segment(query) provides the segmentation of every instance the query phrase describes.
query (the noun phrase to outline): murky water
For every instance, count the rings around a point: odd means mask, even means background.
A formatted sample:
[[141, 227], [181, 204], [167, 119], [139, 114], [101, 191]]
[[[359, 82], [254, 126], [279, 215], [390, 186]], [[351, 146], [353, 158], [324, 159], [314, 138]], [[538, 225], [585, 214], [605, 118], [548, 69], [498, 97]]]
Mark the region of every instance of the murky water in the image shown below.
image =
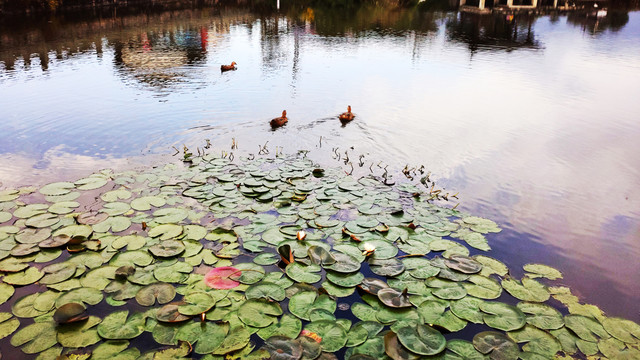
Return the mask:
[[[50, 22], [7, 24], [0, 30], [0, 180], [4, 186], [46, 183], [54, 179], [72, 179], [102, 167], [124, 168], [157, 161], [156, 155], [170, 154], [185, 144], [193, 150], [210, 140], [214, 148], [229, 150], [234, 137], [242, 154], [255, 153], [267, 141], [272, 152], [280, 145], [286, 153], [305, 148], [324, 163], [351, 168], [333, 157], [346, 151], [357, 171], [425, 165], [439, 185], [460, 193], [461, 209], [499, 221], [506, 231], [490, 238], [494, 255], [514, 270], [529, 262], [543, 262], [564, 271], [566, 283], [586, 302], [596, 304], [608, 313], [640, 321], [637, 303], [640, 298], [640, 199], [637, 188], [640, 183], [640, 101], [640, 12], [616, 11], [599, 20], [575, 14], [507, 19], [464, 14], [366, 6], [340, 9], [282, 7], [281, 11], [217, 8], [89, 18], [54, 18]], [[273, 132], [267, 123], [286, 109], [290, 120], [285, 127]], [[351, 104], [357, 119], [343, 127], [335, 117]], [[238, 62], [238, 70], [221, 74], [219, 65]]]

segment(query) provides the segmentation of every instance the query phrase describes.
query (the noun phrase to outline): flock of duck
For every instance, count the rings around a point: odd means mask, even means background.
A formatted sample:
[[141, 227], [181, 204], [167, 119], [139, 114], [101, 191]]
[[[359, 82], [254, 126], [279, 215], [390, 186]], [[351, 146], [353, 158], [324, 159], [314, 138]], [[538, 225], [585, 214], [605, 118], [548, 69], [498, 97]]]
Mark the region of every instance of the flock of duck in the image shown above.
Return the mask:
[[[288, 122], [287, 113], [284, 109], [281, 117], [275, 118], [270, 121], [270, 126], [275, 129], [284, 125]], [[343, 113], [338, 116], [339, 120], [343, 123], [351, 122], [356, 116], [351, 112], [351, 107], [349, 104], [347, 111]], [[237, 69], [235, 61], [228, 65], [221, 65], [221, 72], [223, 72]]]

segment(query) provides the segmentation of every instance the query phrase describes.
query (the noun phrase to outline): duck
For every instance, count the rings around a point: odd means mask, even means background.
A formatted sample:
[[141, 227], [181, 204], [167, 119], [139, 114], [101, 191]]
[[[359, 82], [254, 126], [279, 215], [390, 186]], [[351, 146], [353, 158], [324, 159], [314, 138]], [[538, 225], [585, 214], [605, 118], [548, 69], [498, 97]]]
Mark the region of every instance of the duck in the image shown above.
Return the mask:
[[348, 122], [354, 119], [355, 117], [355, 116], [351, 111], [351, 107], [350, 104], [348, 107], [348, 111], [339, 115], [339, 117], [340, 121], [344, 122]]
[[270, 121], [270, 124], [272, 128], [277, 128], [282, 126], [288, 122], [288, 118], [286, 116], [286, 110], [283, 110], [282, 115], [281, 117], [275, 118]]
[[236, 64], [237, 63], [233, 62], [229, 65], [221, 65], [221, 71], [223, 72], [231, 70], [236, 70]]

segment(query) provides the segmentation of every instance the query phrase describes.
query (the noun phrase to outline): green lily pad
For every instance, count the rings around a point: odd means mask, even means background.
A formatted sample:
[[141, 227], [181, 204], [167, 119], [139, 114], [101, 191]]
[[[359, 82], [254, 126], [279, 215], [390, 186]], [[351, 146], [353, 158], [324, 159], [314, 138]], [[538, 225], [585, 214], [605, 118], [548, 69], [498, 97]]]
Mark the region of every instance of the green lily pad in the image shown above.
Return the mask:
[[2, 279], [5, 283], [13, 285], [28, 285], [34, 283], [42, 278], [45, 274], [41, 272], [41, 271], [34, 267], [30, 267], [25, 270], [18, 272], [11, 273], [7, 275]]
[[523, 267], [525, 271], [529, 272], [528, 276], [532, 278], [543, 277], [551, 280], [562, 279], [562, 273], [556, 269], [546, 265], [538, 264], [527, 264]]
[[188, 214], [186, 210], [178, 208], [164, 208], [159, 210], [158, 210], [153, 213], [154, 219], [157, 223], [162, 224], [177, 223], [187, 218]]
[[103, 294], [100, 290], [92, 288], [77, 288], [65, 293], [61, 295], [56, 299], [55, 306], [58, 308], [65, 304], [70, 303], [82, 303], [90, 305], [95, 305], [101, 302], [103, 298]]
[[330, 320], [311, 321], [305, 328], [307, 330], [317, 334], [321, 339], [320, 345], [321, 344], [323, 351], [330, 352], [335, 352], [344, 347], [347, 341], [347, 335], [345, 330], [334, 321]]
[[240, 305], [238, 312], [238, 316], [243, 323], [249, 326], [257, 328], [263, 328], [268, 326], [275, 322], [276, 320], [275, 316], [278, 316], [282, 314], [282, 310], [279, 304], [260, 299], [251, 299]]
[[549, 305], [529, 302], [521, 302], [516, 305], [522, 312], [526, 314], [526, 322], [540, 329], [549, 330], [559, 329], [565, 324], [561, 313], [557, 310]]
[[20, 322], [17, 318], [13, 318], [10, 313], [2, 312], [0, 315], [0, 340], [12, 334], [20, 326]]
[[98, 326], [98, 333], [102, 338], [109, 339], [131, 339], [137, 337], [144, 332], [144, 324], [145, 318], [143, 314], [135, 314], [129, 317], [129, 311], [125, 310], [123, 311], [117, 311], [107, 315], [104, 319]]
[[475, 360], [485, 360], [486, 356], [476, 350], [472, 343], [464, 340], [456, 339], [447, 341], [446, 349], [452, 352], [462, 359]]
[[185, 246], [183, 242], [179, 240], [164, 240], [157, 244], [152, 246], [148, 249], [154, 256], [159, 257], [171, 257], [176, 256], [180, 254], [185, 251]]
[[67, 280], [75, 275], [78, 267], [74, 264], [66, 262], [58, 263], [52, 264], [42, 268], [42, 271], [45, 275], [38, 281], [42, 284], [53, 284], [61, 282]]
[[393, 331], [389, 331], [384, 337], [384, 346], [386, 354], [393, 359], [414, 360], [421, 359], [418, 355], [412, 353], [405, 347], [400, 343], [398, 337]]
[[152, 206], [155, 207], [161, 207], [165, 205], [166, 201], [164, 198], [155, 196], [144, 196], [135, 199], [131, 201], [131, 206], [134, 210], [141, 211], [145, 211], [150, 210]]
[[85, 315], [86, 308], [83, 304], [77, 303], [67, 303], [58, 308], [53, 315], [53, 318], [56, 323], [61, 324], [76, 322], [84, 320], [88, 318], [88, 315]]
[[212, 354], [217, 355], [221, 355], [229, 353], [233, 351], [241, 349], [245, 347], [249, 342], [251, 333], [250, 335], [249, 331], [245, 327], [241, 326], [237, 326], [229, 331], [229, 332], [225, 337], [222, 343], [218, 347], [213, 350]]
[[411, 307], [414, 305], [409, 301], [409, 297], [407, 292], [399, 291], [395, 289], [391, 288], [384, 288], [379, 291], [377, 295], [381, 302], [390, 307], [397, 308], [407, 307]]
[[57, 215], [49, 213], [42, 214], [31, 217], [25, 221], [25, 225], [30, 227], [39, 228], [44, 228], [52, 226], [58, 223], [60, 219]]
[[4, 282], [0, 282], [0, 304], [4, 304], [8, 299], [10, 299], [15, 292], [15, 290], [13, 286], [5, 283]]
[[302, 346], [299, 341], [295, 340], [282, 336], [273, 336], [266, 340], [264, 345], [264, 349], [267, 350], [270, 356], [270, 359], [279, 360], [296, 360], [301, 358], [303, 351]]
[[368, 263], [371, 271], [375, 274], [388, 277], [396, 276], [404, 272], [405, 268], [402, 262], [394, 257], [390, 259], [380, 260], [373, 259], [369, 259]]
[[526, 322], [526, 318], [523, 312], [516, 307], [504, 303], [496, 302], [483, 302], [479, 307], [481, 311], [485, 313], [483, 317], [484, 321], [487, 325], [499, 330], [510, 331], [519, 329], [525, 326]]
[[45, 240], [50, 237], [52, 231], [48, 228], [40, 229], [25, 228], [23, 229], [15, 235], [15, 240], [20, 243], [25, 244], [29, 244], [38, 243]]
[[94, 349], [91, 355], [91, 360], [108, 360], [112, 359], [127, 360], [134, 360], [139, 358], [140, 354], [139, 350], [135, 348], [128, 348], [129, 342], [125, 340], [110, 340], [102, 343]]
[[114, 233], [121, 232], [127, 229], [131, 226], [131, 219], [127, 217], [123, 216], [112, 216], [99, 223], [92, 225], [93, 230], [96, 232], [100, 232], [102, 233], [110, 231]]
[[143, 306], [153, 306], [156, 301], [160, 304], [164, 304], [168, 303], [173, 300], [176, 294], [175, 289], [171, 284], [163, 283], [157, 283], [148, 285], [139, 290], [135, 297], [136, 301]]
[[63, 202], [58, 202], [49, 207], [48, 211], [51, 213], [60, 215], [63, 214], [68, 214], [72, 212], [76, 208], [80, 206], [80, 203], [73, 201], [65, 201]]
[[399, 328], [396, 335], [401, 344], [414, 353], [422, 355], [434, 355], [439, 353], [444, 350], [446, 343], [444, 336], [438, 331], [431, 327], [420, 324], [414, 327], [410, 326]]
[[215, 304], [215, 300], [208, 293], [204, 292], [193, 292], [183, 297], [184, 304], [179, 305], [178, 311], [182, 314], [188, 316], [192, 316], [200, 314], [205, 312], [212, 308]]
[[320, 266], [316, 265], [304, 265], [298, 262], [294, 262], [287, 265], [286, 270], [286, 274], [293, 280], [298, 282], [302, 282], [312, 284], [317, 282], [321, 280], [322, 276], [317, 273], [321, 271]]
[[469, 295], [484, 299], [497, 299], [502, 293], [502, 287], [500, 283], [495, 280], [491, 278], [479, 275], [471, 275], [467, 280], [473, 284], [465, 283], [463, 285]]
[[94, 316], [92, 316], [84, 321], [61, 325], [58, 326], [57, 331], [57, 339], [59, 344], [65, 347], [75, 348], [86, 347], [94, 344], [100, 341], [101, 339], [98, 333], [96, 326], [101, 323], [101, 319]]
[[178, 237], [183, 233], [183, 227], [179, 225], [173, 224], [162, 224], [157, 226], [156, 226], [149, 230], [148, 235], [153, 238], [157, 237], [161, 240], [166, 240]]
[[599, 322], [591, 318], [586, 317], [586, 316], [569, 314], [564, 317], [565, 325], [568, 329], [572, 330], [580, 339], [590, 342], [597, 342], [599, 338], [605, 339], [611, 337], [611, 336]]
[[480, 272], [482, 269], [482, 264], [478, 262], [472, 258], [465, 256], [454, 254], [449, 257], [449, 258], [444, 260], [445, 265], [450, 268], [457, 271], [467, 274], [474, 274]]
[[283, 336], [288, 338], [293, 339], [297, 338], [300, 333], [302, 329], [302, 322], [297, 318], [293, 316], [288, 314], [284, 314], [281, 319], [264, 328], [261, 328], [257, 333], [259, 337], [265, 340], [270, 338], [273, 336]]
[[484, 354], [488, 354], [492, 360], [514, 360], [518, 359], [520, 351], [516, 343], [505, 335], [504, 334], [492, 331], [485, 331], [475, 335], [473, 339], [473, 345], [478, 351]]
[[604, 329], [615, 338], [621, 341], [631, 344], [639, 342], [640, 338], [640, 325], [632, 321], [620, 318], [610, 317], [612, 318], [605, 318], [602, 322]]
[[303, 320], [310, 320], [309, 316], [311, 311], [314, 309], [323, 309], [333, 313], [336, 309], [336, 302], [332, 300], [326, 295], [319, 295], [314, 291], [302, 291], [292, 296], [289, 302], [289, 311], [294, 315]]
[[157, 311], [156, 316], [156, 320], [169, 323], [180, 322], [185, 321], [191, 318], [191, 317], [184, 315], [179, 312], [179, 306], [182, 305], [182, 302], [178, 303], [171, 303], [165, 305]]
[[76, 187], [80, 190], [92, 190], [97, 189], [102, 187], [108, 183], [107, 179], [100, 175], [93, 175], [79, 180], [74, 183]]
[[72, 189], [76, 188], [74, 184], [69, 182], [58, 182], [54, 183], [51, 183], [44, 186], [39, 189], [39, 192], [44, 195], [56, 195], [54, 196], [63, 195], [69, 193]]
[[52, 321], [46, 321], [42, 322], [37, 322], [27, 326], [17, 331], [12, 337], [10, 342], [12, 346], [16, 347], [20, 346], [23, 352], [27, 354], [33, 354], [41, 352], [52, 347], [58, 343], [57, 339], [56, 324]]
[[523, 277], [522, 282], [509, 278], [502, 279], [502, 287], [513, 296], [521, 300], [532, 302], [543, 302], [549, 299], [550, 295], [545, 286], [534, 280], [527, 277]]
[[229, 325], [225, 323], [221, 324], [217, 324], [212, 322], [207, 322], [201, 323], [191, 322], [180, 328], [176, 335], [176, 339], [186, 341], [191, 344], [195, 344], [194, 352], [198, 354], [207, 354], [212, 352], [222, 344], [229, 330]]
[[522, 349], [524, 351], [531, 352], [544, 355], [547, 358], [553, 358], [556, 353], [563, 349], [558, 340], [550, 334], [544, 331], [530, 325], [528, 325], [519, 330], [507, 332], [507, 335], [516, 342], [519, 343], [526, 342]]
[[277, 284], [267, 282], [263, 282], [258, 284], [250, 286], [245, 292], [247, 299], [257, 299], [262, 298], [269, 299], [275, 301], [282, 301], [286, 297], [285, 290]]

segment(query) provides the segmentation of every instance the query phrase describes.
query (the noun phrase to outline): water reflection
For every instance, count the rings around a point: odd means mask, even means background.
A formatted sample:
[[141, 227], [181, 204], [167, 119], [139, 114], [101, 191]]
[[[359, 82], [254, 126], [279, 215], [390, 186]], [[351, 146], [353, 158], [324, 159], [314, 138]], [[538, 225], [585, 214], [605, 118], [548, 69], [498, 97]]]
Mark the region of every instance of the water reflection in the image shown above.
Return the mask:
[[536, 39], [533, 28], [536, 20], [535, 16], [525, 15], [515, 16], [511, 15], [493, 16], [485, 16], [477, 14], [467, 13], [460, 13], [460, 16], [447, 20], [447, 30], [450, 41], [464, 42], [472, 53], [481, 50], [490, 50], [503, 49], [507, 51], [511, 51], [517, 49], [538, 49], [542, 46]]
[[[257, 153], [259, 143], [285, 147], [286, 151], [318, 148], [320, 160], [331, 163], [330, 148], [349, 151], [353, 160], [364, 153], [364, 172], [382, 162], [400, 170], [406, 163], [426, 165], [440, 185], [461, 191], [462, 208], [503, 223], [506, 235], [494, 238], [496, 254], [514, 268], [533, 260], [558, 265], [576, 291], [613, 313], [633, 318], [632, 304], [640, 298], [639, 266], [634, 259], [639, 256], [640, 200], [632, 194], [640, 181], [637, 139], [640, 135], [637, 119], [640, 67], [640, 12], [626, 12], [596, 21], [576, 14], [552, 16], [481, 17], [476, 15], [369, 5], [337, 7], [291, 3], [280, 10], [221, 7], [71, 20], [65, 18], [0, 30], [0, 78], [0, 180], [7, 185], [62, 179], [103, 166], [127, 166], [127, 156], [169, 152], [172, 146], [201, 147], [209, 138], [215, 147], [228, 150], [232, 137], [237, 138], [242, 153]], [[267, 123], [287, 108], [290, 124], [272, 133]], [[358, 118], [343, 128], [336, 117], [350, 104]], [[221, 74], [220, 65], [238, 62], [238, 71]]]

